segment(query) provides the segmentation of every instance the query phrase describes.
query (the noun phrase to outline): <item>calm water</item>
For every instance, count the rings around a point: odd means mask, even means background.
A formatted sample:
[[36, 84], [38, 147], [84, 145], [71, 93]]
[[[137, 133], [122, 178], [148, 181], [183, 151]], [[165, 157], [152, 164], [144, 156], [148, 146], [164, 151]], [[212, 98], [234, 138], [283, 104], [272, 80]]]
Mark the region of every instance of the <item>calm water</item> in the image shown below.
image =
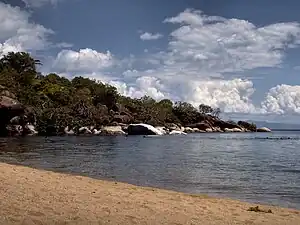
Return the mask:
[[254, 202], [265, 203], [295, 208], [300, 208], [300, 132], [276, 132], [271, 134], [250, 133], [240, 134], [194, 134], [186, 136], [140, 137], [55, 137], [48, 138], [37, 137], [14, 139], [0, 139], [0, 161], [9, 163], [26, 165], [37, 168], [84, 175], [98, 178], [111, 179], [139, 185], [159, 187], [191, 193], [206, 193], [213, 196], [229, 197]]

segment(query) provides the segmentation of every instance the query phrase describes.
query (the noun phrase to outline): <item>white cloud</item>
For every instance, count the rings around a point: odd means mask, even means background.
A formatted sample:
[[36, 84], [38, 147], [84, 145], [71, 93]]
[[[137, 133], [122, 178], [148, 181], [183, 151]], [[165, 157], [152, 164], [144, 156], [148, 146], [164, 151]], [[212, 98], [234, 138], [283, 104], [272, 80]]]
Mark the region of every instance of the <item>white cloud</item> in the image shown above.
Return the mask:
[[277, 86], [270, 89], [266, 96], [264, 101], [262, 103], [262, 112], [265, 113], [287, 114], [300, 114], [300, 86], [294, 85], [296, 86], [287, 85], [283, 84], [281, 85], [277, 85]]
[[118, 91], [123, 95], [128, 96], [135, 98], [140, 98], [144, 96], [145, 95], [150, 96], [155, 99], [157, 100], [161, 100], [162, 99], [167, 98], [166, 93], [162, 93], [163, 86], [160, 81], [157, 78], [144, 76], [139, 78], [138, 78], [133, 86], [128, 86], [126, 83], [118, 81], [112, 81], [108, 83], [116, 87], [117, 87]]
[[0, 3], [0, 55], [5, 54], [10, 51], [31, 51], [42, 50], [49, 46], [49, 42], [47, 40], [48, 35], [53, 34], [52, 30], [48, 29], [43, 26], [29, 21], [30, 14], [22, 10], [18, 7], [13, 7], [7, 4]]
[[145, 41], [148, 40], [156, 40], [162, 38], [163, 36], [162, 34], [158, 33], [153, 34], [148, 32], [146, 32], [140, 35], [140, 39]]
[[63, 1], [61, 0], [22, 0], [26, 5], [27, 7], [34, 8], [40, 7], [46, 4], [51, 4], [56, 5], [59, 1]]
[[169, 44], [169, 51], [165, 59], [175, 64], [181, 64], [183, 68], [189, 69], [194, 68], [207, 72], [216, 72], [220, 73], [242, 71], [262, 67], [274, 67], [281, 64], [284, 54], [284, 50], [289, 47], [294, 47], [299, 44], [300, 34], [300, 27], [298, 23], [282, 23], [272, 24], [268, 26], [258, 27], [248, 21], [236, 19], [228, 19], [217, 17], [205, 16], [199, 11], [187, 10], [175, 17], [166, 19], [165, 22], [179, 23], [182, 25], [171, 33], [172, 39]]
[[85, 49], [81, 49], [77, 52], [72, 50], [63, 50], [59, 52], [55, 60], [53, 65], [53, 69], [57, 72], [72, 72], [76, 73], [81, 72], [89, 73], [98, 72], [99, 70], [107, 68], [113, 65], [114, 61], [112, 54], [108, 50], [105, 54], [91, 49], [87, 48]]

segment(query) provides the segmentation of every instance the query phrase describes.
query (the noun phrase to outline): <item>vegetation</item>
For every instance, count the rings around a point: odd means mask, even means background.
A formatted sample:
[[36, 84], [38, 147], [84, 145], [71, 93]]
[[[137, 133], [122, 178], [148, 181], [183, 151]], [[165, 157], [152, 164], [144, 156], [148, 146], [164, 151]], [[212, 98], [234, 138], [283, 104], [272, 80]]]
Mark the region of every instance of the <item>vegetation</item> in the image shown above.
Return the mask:
[[209, 106], [201, 104], [198, 110], [190, 104], [185, 102], [173, 102], [167, 99], [157, 101], [147, 95], [139, 99], [134, 99], [120, 95], [115, 87], [103, 83], [98, 81], [82, 77], [76, 77], [70, 80], [52, 73], [47, 75], [43, 75], [37, 72], [36, 65], [40, 64], [40, 61], [34, 59], [27, 53], [19, 52], [17, 53], [9, 53], [0, 59], [0, 85], [4, 86], [16, 99], [26, 107], [27, 113], [30, 112], [31, 118], [36, 124], [39, 134], [60, 134], [66, 126], [77, 128], [81, 126], [88, 126], [92, 125], [97, 127], [112, 124], [116, 122], [121, 123], [137, 123], [142, 122], [157, 126], [172, 123], [184, 125], [195, 123], [203, 121], [204, 116], [218, 117], [220, 113], [220, 109], [214, 109]]

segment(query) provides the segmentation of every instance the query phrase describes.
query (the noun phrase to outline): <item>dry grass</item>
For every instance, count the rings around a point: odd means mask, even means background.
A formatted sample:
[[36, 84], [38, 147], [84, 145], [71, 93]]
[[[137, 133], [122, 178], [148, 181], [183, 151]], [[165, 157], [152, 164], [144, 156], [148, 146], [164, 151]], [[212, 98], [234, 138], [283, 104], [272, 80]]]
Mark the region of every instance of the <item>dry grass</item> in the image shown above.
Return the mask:
[[228, 199], [220, 199], [201, 196], [189, 195], [170, 191], [139, 187], [127, 184], [97, 180], [85, 177], [61, 174], [18, 166], [9, 165], [0, 163], [0, 194], [1, 198], [0, 205], [0, 224], [6, 225], [15, 224], [31, 225], [38, 224], [76, 224], [80, 225], [89, 224], [172, 224], [199, 224], [203, 225], [214, 224], [226, 225], [233, 224], [249, 225], [254, 224], [281, 225], [300, 225], [300, 212], [296, 210], [273, 207], [269, 207], [273, 213], [255, 213], [247, 211], [251, 206], [250, 204]]

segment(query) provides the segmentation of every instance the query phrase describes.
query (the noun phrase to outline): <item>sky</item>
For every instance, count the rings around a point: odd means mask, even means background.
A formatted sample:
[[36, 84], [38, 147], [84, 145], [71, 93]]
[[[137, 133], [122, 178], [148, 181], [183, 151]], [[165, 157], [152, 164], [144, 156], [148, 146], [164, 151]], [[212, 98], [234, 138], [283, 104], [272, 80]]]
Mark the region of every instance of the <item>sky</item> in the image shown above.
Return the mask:
[[244, 117], [262, 120], [298, 122], [300, 115], [300, 33], [300, 1], [295, 0], [171, 0], [5, 0], [0, 0], [0, 57], [11, 51], [28, 51], [36, 58], [41, 60], [43, 65], [38, 68], [44, 74], [53, 73], [70, 78], [80, 76], [88, 77], [116, 86], [121, 94], [137, 98], [147, 95], [159, 100], [166, 98], [176, 101], [186, 101], [196, 106], [203, 103], [214, 107], [218, 107], [229, 117]]

